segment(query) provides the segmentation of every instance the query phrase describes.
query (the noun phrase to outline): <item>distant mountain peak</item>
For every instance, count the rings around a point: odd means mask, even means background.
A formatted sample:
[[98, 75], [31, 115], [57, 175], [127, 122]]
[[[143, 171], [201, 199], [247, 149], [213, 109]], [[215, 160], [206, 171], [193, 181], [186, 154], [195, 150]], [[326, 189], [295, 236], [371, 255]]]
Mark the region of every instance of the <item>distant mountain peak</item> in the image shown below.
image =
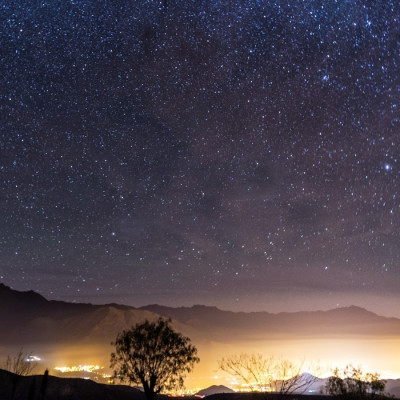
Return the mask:
[[352, 313], [363, 314], [376, 315], [377, 317], [377, 314], [364, 308], [360, 306], [353, 305], [349, 305], [351, 306], [338, 307], [334, 309], [329, 310], [326, 312], [337, 312]]
[[38, 302], [47, 302], [48, 300], [38, 293], [32, 290], [26, 291], [19, 291], [11, 288], [3, 283], [0, 283], [0, 296], [2, 297], [6, 296], [11, 298], [11, 297], [16, 299], [18, 298]]
[[198, 396], [204, 397], [216, 394], [231, 393], [235, 393], [233, 390], [223, 385], [213, 385], [196, 393], [197, 397]]

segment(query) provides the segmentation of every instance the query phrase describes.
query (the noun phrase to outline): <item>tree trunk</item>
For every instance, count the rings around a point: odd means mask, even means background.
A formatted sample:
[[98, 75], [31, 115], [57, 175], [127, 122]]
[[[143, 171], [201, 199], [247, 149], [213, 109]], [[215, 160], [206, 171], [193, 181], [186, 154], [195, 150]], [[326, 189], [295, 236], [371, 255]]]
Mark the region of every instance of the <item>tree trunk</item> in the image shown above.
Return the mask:
[[155, 400], [156, 395], [154, 391], [154, 388], [149, 386], [148, 382], [146, 381], [142, 381], [142, 383], [144, 391], [146, 398], [146, 400]]
[[149, 388], [144, 388], [145, 396], [146, 396], [146, 400], [155, 400], [156, 396], [156, 393]]

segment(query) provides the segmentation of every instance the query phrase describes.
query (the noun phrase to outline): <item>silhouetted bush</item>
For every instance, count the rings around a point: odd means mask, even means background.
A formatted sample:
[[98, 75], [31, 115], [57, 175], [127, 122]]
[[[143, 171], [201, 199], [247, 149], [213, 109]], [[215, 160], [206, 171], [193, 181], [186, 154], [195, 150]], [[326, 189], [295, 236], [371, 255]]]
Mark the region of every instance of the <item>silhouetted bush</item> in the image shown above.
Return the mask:
[[357, 368], [351, 365], [347, 365], [341, 372], [337, 367], [333, 372], [333, 376], [328, 379], [325, 389], [327, 394], [333, 396], [362, 398], [367, 397], [383, 396], [385, 388], [386, 381], [380, 379], [379, 373], [364, 373], [359, 367]]

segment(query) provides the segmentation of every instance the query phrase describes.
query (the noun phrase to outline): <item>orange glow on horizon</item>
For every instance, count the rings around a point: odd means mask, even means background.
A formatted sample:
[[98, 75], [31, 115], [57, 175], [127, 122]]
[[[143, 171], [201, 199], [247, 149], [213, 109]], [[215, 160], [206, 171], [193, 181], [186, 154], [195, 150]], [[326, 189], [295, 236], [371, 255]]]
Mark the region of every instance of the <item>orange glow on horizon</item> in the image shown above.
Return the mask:
[[[273, 356], [277, 358], [290, 360], [294, 362], [304, 361], [304, 371], [323, 378], [329, 377], [335, 367], [342, 369], [348, 364], [361, 367], [364, 372], [379, 373], [382, 379], [396, 379], [400, 377], [400, 337], [383, 336], [377, 337], [336, 337], [297, 339], [279, 338], [267, 340], [241, 341], [236, 341], [232, 343], [221, 343], [203, 340], [198, 343], [193, 342], [199, 350], [200, 363], [196, 365], [193, 372], [185, 379], [186, 393], [216, 385], [223, 385], [236, 390], [243, 390], [241, 383], [218, 369], [218, 360], [234, 354], [247, 353], [260, 353], [267, 357]], [[55, 374], [59, 376], [78, 377], [86, 377], [107, 383], [109, 378], [113, 376], [113, 372], [109, 366], [112, 347], [103, 345], [91, 345], [73, 346], [62, 348], [54, 347], [41, 349], [32, 345], [35, 355], [41, 358], [40, 368], [48, 368]], [[10, 349], [0, 348], [0, 357], [12, 353]], [[318, 373], [313, 369], [313, 365], [319, 365]]]

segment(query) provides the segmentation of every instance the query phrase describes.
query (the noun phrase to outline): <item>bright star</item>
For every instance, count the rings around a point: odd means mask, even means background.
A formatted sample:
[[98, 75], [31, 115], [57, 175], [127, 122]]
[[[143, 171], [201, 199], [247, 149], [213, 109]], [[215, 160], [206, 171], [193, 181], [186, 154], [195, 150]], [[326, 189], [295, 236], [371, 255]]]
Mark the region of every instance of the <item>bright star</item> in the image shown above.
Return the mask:
[[392, 165], [388, 163], [385, 163], [384, 165], [384, 169], [387, 171], [391, 171], [392, 169]]

